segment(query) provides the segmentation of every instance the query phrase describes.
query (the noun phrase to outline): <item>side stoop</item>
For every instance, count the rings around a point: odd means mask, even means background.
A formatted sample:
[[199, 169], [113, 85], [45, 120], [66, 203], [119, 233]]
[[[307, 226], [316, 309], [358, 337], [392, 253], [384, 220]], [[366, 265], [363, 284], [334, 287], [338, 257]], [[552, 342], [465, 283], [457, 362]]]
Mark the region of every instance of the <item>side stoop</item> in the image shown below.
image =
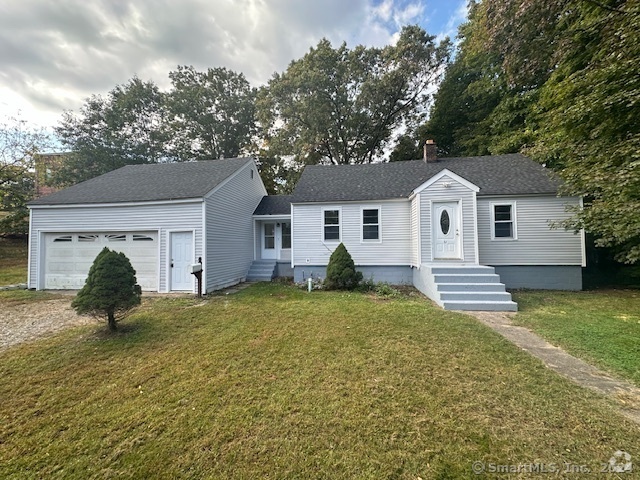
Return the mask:
[[430, 268], [437, 298], [432, 299], [446, 310], [493, 311], [517, 311], [517, 303], [512, 301], [511, 294], [507, 292], [504, 284], [500, 282], [500, 278], [493, 267], [483, 266], [434, 266]]
[[271, 281], [275, 276], [276, 264], [276, 260], [254, 260], [247, 274], [246, 281]]

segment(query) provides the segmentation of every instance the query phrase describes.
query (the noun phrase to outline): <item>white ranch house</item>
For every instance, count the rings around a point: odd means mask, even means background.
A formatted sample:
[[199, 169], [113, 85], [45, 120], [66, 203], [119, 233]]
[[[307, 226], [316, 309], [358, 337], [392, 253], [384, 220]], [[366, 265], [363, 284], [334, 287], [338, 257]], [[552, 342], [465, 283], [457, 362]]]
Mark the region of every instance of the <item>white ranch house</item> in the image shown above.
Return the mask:
[[93, 260], [104, 246], [124, 252], [131, 260], [143, 290], [160, 292], [195, 291], [191, 265], [200, 261], [203, 265], [204, 291], [216, 290], [246, 280], [269, 280], [277, 276], [293, 276], [296, 281], [324, 277], [330, 255], [340, 242], [345, 244], [365, 278], [397, 284], [412, 284], [445, 309], [517, 310], [506, 288], [582, 289], [581, 270], [585, 263], [584, 235], [551, 226], [569, 215], [566, 207], [580, 205], [580, 198], [558, 196], [559, 181], [540, 165], [519, 154], [436, 159], [434, 155], [425, 155], [425, 160], [378, 164], [306, 167], [292, 196], [267, 196], [254, 159], [244, 158], [169, 164], [128, 166], [31, 202], [30, 207], [29, 289], [80, 289]]

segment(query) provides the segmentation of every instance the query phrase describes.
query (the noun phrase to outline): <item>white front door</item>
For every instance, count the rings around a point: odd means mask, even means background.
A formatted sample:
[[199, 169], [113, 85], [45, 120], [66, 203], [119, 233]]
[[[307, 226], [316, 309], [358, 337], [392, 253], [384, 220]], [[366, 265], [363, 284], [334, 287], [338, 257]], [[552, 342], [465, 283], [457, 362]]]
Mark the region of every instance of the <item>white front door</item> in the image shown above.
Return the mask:
[[276, 242], [276, 222], [264, 222], [262, 228], [262, 243], [261, 241], [262, 247], [262, 259], [277, 259]]
[[171, 280], [170, 291], [193, 291], [194, 277], [191, 273], [191, 266], [194, 262], [193, 255], [193, 232], [170, 232], [170, 278]]
[[433, 204], [432, 215], [433, 223], [432, 227], [433, 237], [434, 260], [457, 260], [461, 259], [459, 202], [439, 202]]

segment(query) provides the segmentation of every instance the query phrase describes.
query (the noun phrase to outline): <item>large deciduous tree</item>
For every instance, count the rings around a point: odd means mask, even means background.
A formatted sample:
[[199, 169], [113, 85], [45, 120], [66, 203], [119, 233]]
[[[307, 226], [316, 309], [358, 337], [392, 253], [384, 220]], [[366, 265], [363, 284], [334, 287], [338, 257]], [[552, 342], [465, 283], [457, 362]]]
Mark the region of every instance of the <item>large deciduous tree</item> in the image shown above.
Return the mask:
[[239, 156], [251, 142], [256, 130], [255, 121], [255, 98], [256, 90], [252, 88], [242, 73], [237, 73], [225, 68], [210, 68], [202, 73], [189, 66], [179, 66], [177, 70], [169, 73], [173, 88], [167, 96], [170, 119], [167, 126], [171, 138], [170, 143], [172, 152], [178, 160], [191, 160], [214, 159]]
[[567, 27], [572, 43], [572, 55], [566, 55], [543, 88], [539, 106], [539, 124], [538, 141], [531, 153], [556, 168], [565, 181], [565, 193], [584, 196], [585, 207], [565, 225], [572, 228], [584, 228], [595, 235], [597, 245], [613, 248], [619, 261], [634, 263], [640, 262], [640, 76], [638, 72], [640, 59], [640, 1], [616, 1], [600, 2], [582, 1], [577, 9], [578, 18]]
[[28, 210], [25, 203], [32, 199], [34, 194], [34, 155], [48, 147], [51, 141], [48, 135], [42, 130], [29, 125], [24, 120], [8, 117], [0, 120], [0, 211], [4, 211], [5, 215], [0, 218], [0, 234], [21, 235], [28, 233]]
[[267, 87], [260, 92], [258, 108], [265, 143], [270, 154], [276, 156], [293, 156], [299, 164], [326, 162], [337, 164], [370, 162], [380, 156], [396, 129], [403, 124], [413, 126], [421, 119], [429, 99], [429, 88], [438, 80], [450, 52], [449, 40], [438, 43], [417, 26], [403, 27], [396, 45], [380, 48], [367, 48], [360, 46], [350, 49], [344, 44], [335, 49], [326, 38], [303, 57], [292, 62], [284, 73], [274, 75]]
[[124, 84], [116, 86], [106, 96], [94, 95], [87, 100], [77, 115], [69, 111], [65, 113], [56, 131], [64, 147], [71, 152], [67, 159], [54, 174], [54, 182], [64, 186], [86, 180], [129, 164], [155, 163], [167, 159], [165, 123], [166, 115], [164, 95], [152, 81], [145, 82], [135, 77]]
[[523, 151], [557, 171], [565, 182], [565, 193], [584, 197], [586, 206], [564, 225], [569, 228], [584, 228], [595, 236], [597, 244], [614, 248], [619, 260], [634, 263], [640, 259], [640, 83], [637, 66], [640, 62], [640, 4], [634, 0], [486, 0], [471, 3], [469, 21], [459, 28], [460, 43], [455, 61], [449, 65], [434, 104], [429, 122], [419, 130], [420, 137], [434, 136], [444, 153], [466, 155]]

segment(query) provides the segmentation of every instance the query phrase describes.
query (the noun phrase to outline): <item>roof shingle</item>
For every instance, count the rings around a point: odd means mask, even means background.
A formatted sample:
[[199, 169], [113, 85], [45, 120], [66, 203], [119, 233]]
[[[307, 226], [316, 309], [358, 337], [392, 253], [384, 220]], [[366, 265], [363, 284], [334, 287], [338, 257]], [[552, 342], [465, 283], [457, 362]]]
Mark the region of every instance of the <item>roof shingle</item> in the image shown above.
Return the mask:
[[444, 169], [448, 169], [479, 187], [478, 196], [499, 195], [557, 194], [560, 181], [541, 165], [521, 154], [507, 154], [490, 156], [444, 158], [432, 163], [426, 163], [422, 160], [373, 164], [326, 166], [306, 166], [292, 197], [292, 203], [377, 200], [409, 197], [413, 190]]
[[231, 158], [225, 159], [194, 162], [136, 165], [129, 165], [46, 196], [31, 201], [28, 205], [61, 205], [136, 202], [185, 199], [203, 197], [227, 178], [249, 162], [253, 162], [252, 158]]
[[270, 195], [268, 196], [264, 196], [254, 212], [254, 215], [289, 215], [290, 211], [292, 195]]

